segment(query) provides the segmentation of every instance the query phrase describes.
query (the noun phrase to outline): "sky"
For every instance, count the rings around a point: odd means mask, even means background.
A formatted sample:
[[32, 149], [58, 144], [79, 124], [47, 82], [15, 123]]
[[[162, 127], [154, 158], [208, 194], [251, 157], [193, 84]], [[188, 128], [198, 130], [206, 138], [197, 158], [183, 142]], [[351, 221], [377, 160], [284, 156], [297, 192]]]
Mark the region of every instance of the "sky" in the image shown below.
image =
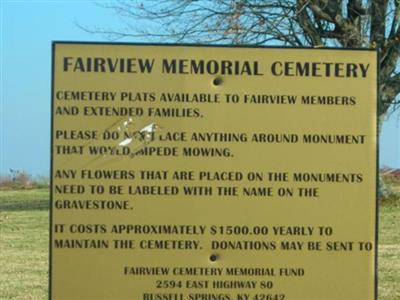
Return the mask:
[[[1, 33], [0, 40], [1, 47], [0, 58], [0, 100], [1, 104], [0, 111], [0, 174], [5, 175], [9, 174], [9, 169], [25, 171], [33, 175], [49, 176], [50, 163], [50, 125], [51, 83], [51, 42], [56, 40], [77, 41], [107, 41], [104, 36], [87, 33], [76, 24], [91, 28], [97, 27], [114, 28], [121, 26], [121, 21], [112, 11], [97, 5], [92, 1], [18, 1], [0, 0]], [[383, 125], [380, 141], [380, 165], [400, 168], [400, 119], [399, 114], [392, 114]], [[140, 42], [140, 40], [124, 40], [124, 42]]]

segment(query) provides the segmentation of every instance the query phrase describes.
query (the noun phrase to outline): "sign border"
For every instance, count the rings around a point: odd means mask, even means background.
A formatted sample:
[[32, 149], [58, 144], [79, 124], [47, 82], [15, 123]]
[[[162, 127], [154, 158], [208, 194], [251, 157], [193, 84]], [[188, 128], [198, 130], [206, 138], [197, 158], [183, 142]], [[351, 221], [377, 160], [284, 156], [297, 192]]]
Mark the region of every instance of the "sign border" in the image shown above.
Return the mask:
[[379, 77], [380, 71], [379, 57], [380, 53], [379, 49], [373, 48], [351, 48], [329, 47], [318, 48], [306, 47], [271, 46], [257, 45], [202, 44], [186, 43], [152, 43], [130, 42], [112, 42], [90, 41], [79, 41], [53, 40], [51, 44], [51, 94], [50, 98], [51, 104], [50, 127], [50, 161], [49, 216], [49, 231], [48, 288], [48, 300], [52, 300], [52, 263], [53, 259], [52, 252], [53, 233], [52, 235], [53, 215], [53, 154], [54, 104], [55, 59], [56, 45], [81, 45], [136, 46], [152, 46], [175, 47], [221, 48], [238, 48], [261, 49], [290, 49], [315, 50], [322, 51], [335, 50], [355, 52], [358, 51], [367, 51], [376, 53], [376, 79], [376, 114], [375, 118], [376, 124], [376, 136], [375, 151], [376, 155], [375, 190], [375, 229], [374, 286], [374, 300], [378, 300], [378, 252], [379, 230], [379, 140], [379, 107], [380, 91], [379, 87], [380, 81]]

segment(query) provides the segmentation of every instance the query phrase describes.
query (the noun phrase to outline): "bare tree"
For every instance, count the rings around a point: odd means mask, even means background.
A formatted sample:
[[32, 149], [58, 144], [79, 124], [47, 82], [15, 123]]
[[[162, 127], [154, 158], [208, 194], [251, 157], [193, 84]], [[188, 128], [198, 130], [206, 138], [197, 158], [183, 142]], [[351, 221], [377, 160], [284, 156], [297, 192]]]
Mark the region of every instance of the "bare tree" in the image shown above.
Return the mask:
[[[106, 34], [115, 39], [145, 37], [160, 41], [231, 44], [300, 46], [305, 47], [325, 47], [332, 46], [348, 48], [378, 48], [380, 56], [380, 73], [379, 77], [380, 87], [379, 114], [381, 121], [391, 106], [394, 110], [400, 106], [400, 58], [400, 0], [237, 0], [149, 0], [143, 1], [134, 0], [130, 1], [118, 1], [105, 7], [112, 9], [126, 21], [126, 27], [120, 30], [106, 30], [96, 29], [91, 31], [98, 33]], [[146, 23], [146, 29], [133, 27], [128, 21], [140, 18]]]

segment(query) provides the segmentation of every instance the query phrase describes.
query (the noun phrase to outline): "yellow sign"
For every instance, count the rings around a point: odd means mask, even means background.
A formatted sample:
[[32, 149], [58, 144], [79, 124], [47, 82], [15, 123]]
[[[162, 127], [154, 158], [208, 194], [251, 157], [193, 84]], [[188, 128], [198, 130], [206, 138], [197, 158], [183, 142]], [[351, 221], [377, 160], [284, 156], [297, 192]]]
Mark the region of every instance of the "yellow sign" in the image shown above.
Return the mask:
[[52, 139], [52, 197], [50, 298], [54, 300], [301, 300], [371, 300], [376, 298], [376, 146], [377, 52], [365, 50], [214, 47], [208, 46], [65, 43], [57, 42], [53, 44]]

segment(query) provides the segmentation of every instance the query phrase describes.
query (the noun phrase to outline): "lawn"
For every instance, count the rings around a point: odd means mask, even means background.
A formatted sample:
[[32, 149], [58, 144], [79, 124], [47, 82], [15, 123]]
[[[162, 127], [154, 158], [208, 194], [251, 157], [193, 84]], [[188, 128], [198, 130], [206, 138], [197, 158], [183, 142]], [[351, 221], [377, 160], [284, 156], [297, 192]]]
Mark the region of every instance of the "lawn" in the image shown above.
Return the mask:
[[28, 191], [0, 191], [0, 260], [1, 264], [0, 281], [0, 299], [8, 299], [24, 300], [33, 299], [46, 299], [47, 295], [48, 267], [48, 258], [49, 220], [48, 203], [49, 195], [48, 190], [30, 190]]
[[400, 200], [395, 201], [391, 201], [380, 206], [379, 243], [379, 255], [378, 259], [379, 273], [379, 300], [400, 300]]
[[[23, 190], [19, 191], [0, 191], [0, 260], [1, 264], [0, 281], [0, 299], [6, 300], [13, 299], [17, 300], [42, 299], [47, 299], [48, 261], [48, 233], [49, 229], [48, 198], [48, 190]], [[400, 236], [399, 232], [400, 216], [400, 201], [392, 200], [384, 203], [380, 208], [379, 268], [379, 300], [400, 300]]]

